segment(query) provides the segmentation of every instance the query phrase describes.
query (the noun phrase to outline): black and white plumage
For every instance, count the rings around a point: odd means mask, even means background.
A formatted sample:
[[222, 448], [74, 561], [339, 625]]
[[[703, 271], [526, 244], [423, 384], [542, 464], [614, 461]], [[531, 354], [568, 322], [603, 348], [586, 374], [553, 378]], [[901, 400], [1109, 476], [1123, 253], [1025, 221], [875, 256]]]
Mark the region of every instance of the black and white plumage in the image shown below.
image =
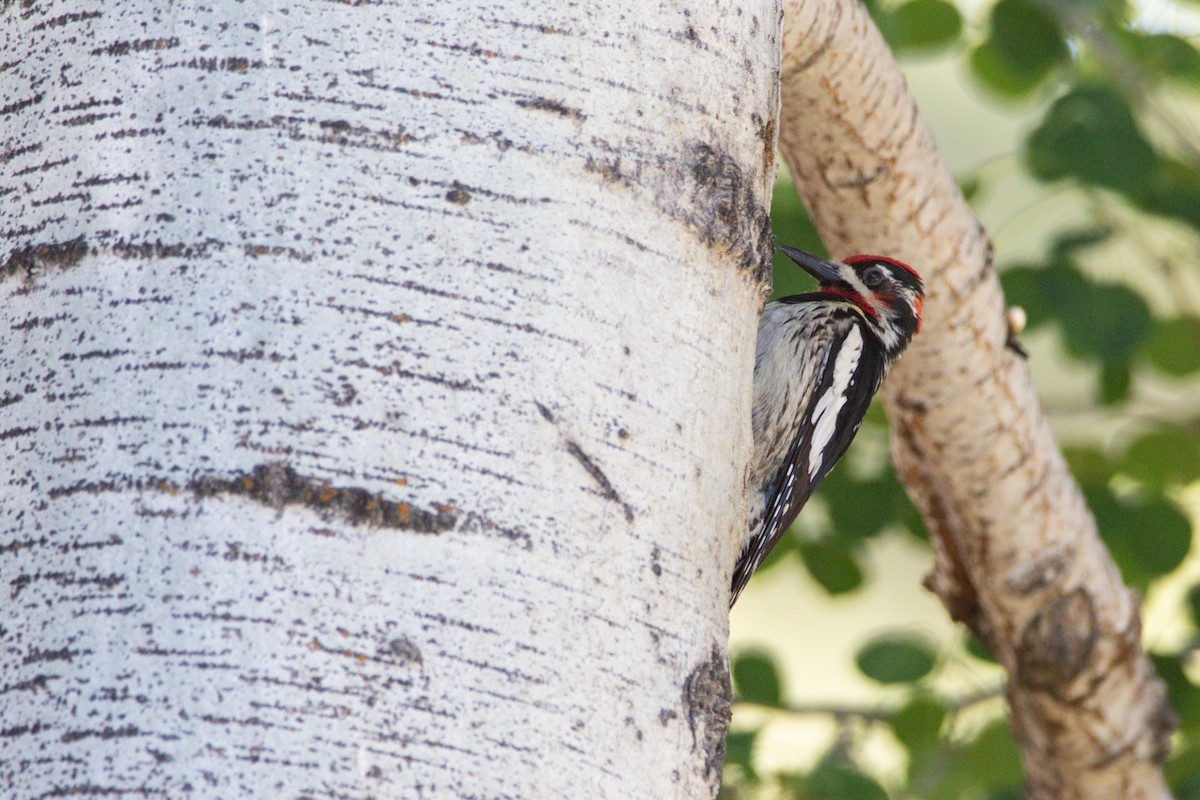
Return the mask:
[[918, 273], [897, 260], [879, 256], [853, 256], [842, 262], [829, 261], [803, 251], [782, 247], [784, 253], [820, 281], [819, 291], [785, 297], [767, 304], [759, 318], [754, 375], [752, 421], [754, 452], [749, 474], [750, 512], [747, 534], [732, 577], [731, 607], [753, 573], [798, 514], [818, 484], [845, 452], [889, 369], [920, 328], [923, 287]]

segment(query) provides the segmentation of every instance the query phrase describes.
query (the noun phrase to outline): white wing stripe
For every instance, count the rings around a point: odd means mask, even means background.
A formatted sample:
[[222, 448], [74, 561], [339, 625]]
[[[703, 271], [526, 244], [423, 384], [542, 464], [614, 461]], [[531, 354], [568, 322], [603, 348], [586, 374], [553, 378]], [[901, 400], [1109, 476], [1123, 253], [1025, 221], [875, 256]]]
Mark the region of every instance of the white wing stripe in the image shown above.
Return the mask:
[[862, 353], [863, 339], [858, 325], [851, 325], [835, 358], [832, 381], [814, 407], [812, 426], [813, 432], [809, 451], [808, 470], [810, 478], [816, 475], [822, 464], [830, 442], [835, 432], [840, 411], [847, 399], [849, 385], [856, 371]]

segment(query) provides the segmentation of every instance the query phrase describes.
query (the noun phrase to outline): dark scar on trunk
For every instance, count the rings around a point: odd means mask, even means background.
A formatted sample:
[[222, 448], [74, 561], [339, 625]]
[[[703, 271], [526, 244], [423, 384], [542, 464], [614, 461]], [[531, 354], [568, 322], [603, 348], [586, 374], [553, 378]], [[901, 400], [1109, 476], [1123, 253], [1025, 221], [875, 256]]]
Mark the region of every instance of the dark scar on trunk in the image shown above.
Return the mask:
[[33, 244], [14, 250], [0, 265], [0, 280], [22, 274], [28, 279], [36, 277], [37, 273], [51, 268], [66, 269], [78, 265], [90, 252], [83, 235], [67, 241]]
[[626, 522], [632, 522], [634, 517], [632, 507], [622, 499], [609, 479], [601, 469], [582, 449], [579, 444], [572, 440], [567, 440], [566, 449], [584, 468], [600, 487], [602, 496], [606, 499], [617, 503], [623, 507]]
[[358, 487], [338, 487], [326, 481], [299, 474], [287, 464], [273, 463], [256, 466], [248, 473], [236, 473], [220, 476], [205, 476], [192, 479], [186, 486], [198, 497], [205, 498], [226, 495], [244, 497], [277, 510], [295, 504], [324, 513], [337, 515], [355, 525], [362, 524], [424, 533], [437, 534], [453, 529], [458, 521], [457, 510], [448, 505], [434, 504], [431, 510], [392, 500]]

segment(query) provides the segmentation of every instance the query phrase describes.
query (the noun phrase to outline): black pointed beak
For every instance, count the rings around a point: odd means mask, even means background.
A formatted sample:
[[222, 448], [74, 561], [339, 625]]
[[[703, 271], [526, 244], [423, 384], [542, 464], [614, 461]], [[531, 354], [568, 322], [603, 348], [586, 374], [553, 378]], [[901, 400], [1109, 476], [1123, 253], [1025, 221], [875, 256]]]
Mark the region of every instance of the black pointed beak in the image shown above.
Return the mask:
[[835, 283], [842, 280], [839, 265], [808, 252], [781, 245], [779, 249], [793, 261], [823, 284]]

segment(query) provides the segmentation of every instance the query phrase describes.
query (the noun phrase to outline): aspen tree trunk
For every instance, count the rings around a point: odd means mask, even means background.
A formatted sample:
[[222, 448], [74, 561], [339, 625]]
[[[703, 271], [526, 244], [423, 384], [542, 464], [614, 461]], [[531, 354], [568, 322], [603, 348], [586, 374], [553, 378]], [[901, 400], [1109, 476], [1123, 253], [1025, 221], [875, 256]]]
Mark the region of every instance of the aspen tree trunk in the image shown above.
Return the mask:
[[785, 5], [780, 146], [814, 222], [834, 256], [872, 251], [904, 259], [919, 268], [927, 283], [924, 330], [887, 380], [885, 398], [893, 429], [893, 453], [901, 477], [929, 527], [938, 562], [928, 582], [953, 616], [979, 634], [1006, 669], [1014, 732], [1023, 753], [1030, 799], [1057, 800], [1161, 798], [1169, 796], [1161, 770], [1174, 720], [1162, 686], [1141, 648], [1137, 596], [1124, 586], [1050, 432], [1022, 358], [1006, 346], [1003, 298], [992, 265], [991, 243], [963, 199], [883, 41], [861, 5], [853, 0], [790, 0]]
[[692, 798], [716, 793], [730, 697], [726, 660], [728, 578], [743, 523], [753, 336], [770, 250], [768, 215], [777, 96], [779, 9], [775, 0], [583, 5], [538, 0], [480, 2], [39, 2], [0, 2], [0, 614], [0, 793], [8, 800], [68, 796], [231, 798]]

